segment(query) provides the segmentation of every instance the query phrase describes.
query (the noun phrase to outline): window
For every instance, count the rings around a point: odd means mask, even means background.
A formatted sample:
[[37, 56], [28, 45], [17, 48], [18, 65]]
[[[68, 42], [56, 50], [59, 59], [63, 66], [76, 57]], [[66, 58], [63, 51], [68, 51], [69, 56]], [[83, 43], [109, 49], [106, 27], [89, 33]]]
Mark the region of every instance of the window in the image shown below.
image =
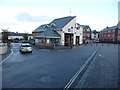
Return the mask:
[[47, 24], [43, 27], [48, 28], [50, 26]]
[[52, 38], [51, 37], [51, 42], [54, 43], [58, 43], [59, 42], [58, 39]]
[[75, 29], [77, 26], [77, 24], [74, 24]]
[[68, 32], [70, 32], [70, 29], [68, 29]]
[[112, 31], [115, 32], [115, 30]]
[[108, 37], [110, 37], [110, 34], [108, 34]]
[[112, 32], [110, 31], [109, 29], [108, 33]]
[[35, 39], [35, 43], [38, 43], [38, 39]]
[[85, 30], [90, 31], [90, 28], [88, 27], [85, 28], [87, 29]]
[[56, 26], [53, 22], [51, 25], [51, 27], [55, 27]]
[[47, 38], [46, 43], [50, 43], [50, 40], [48, 39]]
[[75, 28], [78, 30], [81, 28], [79, 27]]
[[43, 43], [43, 39], [38, 39], [39, 44], [40, 43]]
[[116, 35], [113, 34], [112, 36], [114, 37]]
[[83, 36], [86, 36], [85, 32], [84, 34], [83, 32]]
[[73, 29], [73, 27], [70, 28]]

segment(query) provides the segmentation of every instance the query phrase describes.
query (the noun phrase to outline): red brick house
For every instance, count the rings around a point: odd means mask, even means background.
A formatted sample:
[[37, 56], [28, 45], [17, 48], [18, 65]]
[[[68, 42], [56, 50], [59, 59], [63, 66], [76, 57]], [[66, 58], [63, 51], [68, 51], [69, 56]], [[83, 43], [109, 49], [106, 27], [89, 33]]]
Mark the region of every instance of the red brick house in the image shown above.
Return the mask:
[[91, 43], [91, 31], [92, 31], [90, 27], [87, 25], [80, 25], [80, 26], [83, 30], [83, 43]]
[[120, 20], [117, 25], [119, 30], [118, 31], [118, 38], [120, 44]]
[[107, 27], [101, 31], [100, 32], [99, 36], [100, 40], [100, 42], [107, 43], [117, 43], [118, 41], [118, 29], [119, 31], [118, 26], [113, 26], [111, 27]]

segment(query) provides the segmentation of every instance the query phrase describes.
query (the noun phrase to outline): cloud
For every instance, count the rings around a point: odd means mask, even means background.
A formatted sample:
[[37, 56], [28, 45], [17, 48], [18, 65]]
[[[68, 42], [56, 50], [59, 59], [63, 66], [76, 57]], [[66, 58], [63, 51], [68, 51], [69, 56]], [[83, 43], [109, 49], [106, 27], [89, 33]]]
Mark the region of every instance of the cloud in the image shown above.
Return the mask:
[[118, 2], [120, 0], [0, 0], [1, 2], [14, 3], [19, 3], [17, 4], [22, 3], [27, 3], [25, 2], [29, 3], [27, 2], [32, 3], [42, 3], [53, 2], [57, 3], [64, 2]]
[[[105, 2], [109, 0], [106, 0], [67, 0], [28, 0], [0, 0], [0, 31], [2, 27], [3, 28], [10, 28], [11, 31], [17, 31], [24, 32], [25, 30], [29, 32], [31, 32], [36, 28], [42, 24], [48, 23], [52, 21], [53, 19], [67, 16], [72, 15], [76, 15], [78, 19], [78, 23], [83, 24], [87, 24], [94, 28], [95, 29], [99, 29], [103, 27], [102, 25], [113, 24], [116, 22], [116, 18], [117, 6], [116, 7], [112, 7], [118, 4], [116, 3], [92, 3], [94, 2]], [[87, 3], [90, 1], [94, 1], [91, 3]], [[114, 1], [116, 0], [112, 0], [110, 1]], [[70, 11], [72, 12], [70, 15]], [[112, 18], [113, 16], [114, 14], [114, 18]], [[98, 25], [97, 23], [98, 21]], [[81, 3], [82, 2], [84, 3]], [[100, 26], [102, 27], [99, 27]]]
[[42, 24], [48, 23], [52, 21], [54, 19], [65, 15], [63, 11], [61, 11], [58, 9], [48, 8], [44, 7], [34, 8], [21, 8], [5, 7], [0, 7], [0, 14], [1, 12], [0, 19], [0, 33], [2, 28], [3, 29], [9, 28], [10, 31], [15, 31], [22, 32], [27, 31], [31, 33], [32, 31]]
[[22, 13], [19, 13], [19, 14], [15, 16], [17, 20], [29, 22], [44, 22], [49, 21], [52, 16], [33, 16], [26, 12]]

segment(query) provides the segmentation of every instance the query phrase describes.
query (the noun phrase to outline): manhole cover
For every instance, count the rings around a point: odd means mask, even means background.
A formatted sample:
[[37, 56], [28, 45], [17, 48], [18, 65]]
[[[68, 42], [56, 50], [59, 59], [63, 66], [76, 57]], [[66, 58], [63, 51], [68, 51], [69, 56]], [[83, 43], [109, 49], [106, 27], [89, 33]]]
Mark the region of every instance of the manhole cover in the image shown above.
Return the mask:
[[38, 81], [45, 83], [48, 83], [52, 81], [52, 77], [48, 76], [44, 76], [37, 80]]

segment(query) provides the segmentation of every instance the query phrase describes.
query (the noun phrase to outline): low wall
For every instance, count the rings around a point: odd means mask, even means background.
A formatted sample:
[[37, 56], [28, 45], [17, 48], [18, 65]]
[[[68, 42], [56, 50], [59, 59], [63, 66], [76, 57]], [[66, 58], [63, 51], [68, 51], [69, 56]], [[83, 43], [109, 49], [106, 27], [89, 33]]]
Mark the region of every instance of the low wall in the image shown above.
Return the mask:
[[7, 44], [1, 43], [0, 44], [0, 54], [3, 54], [7, 52]]

